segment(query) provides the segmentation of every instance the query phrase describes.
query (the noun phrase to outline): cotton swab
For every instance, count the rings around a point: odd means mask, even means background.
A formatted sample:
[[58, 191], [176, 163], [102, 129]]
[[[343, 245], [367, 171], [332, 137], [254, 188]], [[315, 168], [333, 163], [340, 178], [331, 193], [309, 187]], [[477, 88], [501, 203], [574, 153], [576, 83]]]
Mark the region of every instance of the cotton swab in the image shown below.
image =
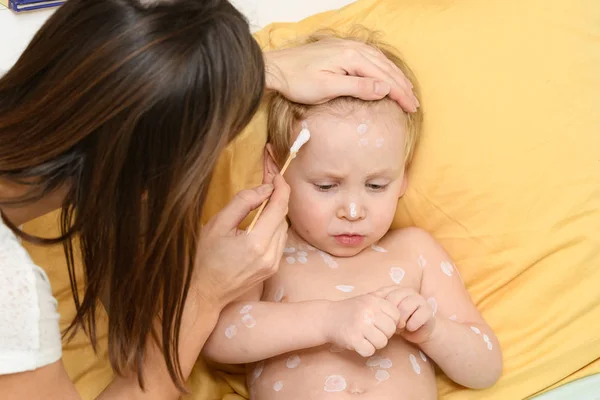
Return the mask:
[[[290, 149], [290, 153], [283, 167], [280, 172], [280, 175], [283, 175], [291, 162], [296, 156], [301, 147], [310, 139], [310, 132], [305, 126], [301, 131], [293, 144]], [[246, 235], [250, 233], [256, 224], [258, 219], [262, 213], [269, 199], [265, 199], [259, 208], [253, 220], [247, 230]]]

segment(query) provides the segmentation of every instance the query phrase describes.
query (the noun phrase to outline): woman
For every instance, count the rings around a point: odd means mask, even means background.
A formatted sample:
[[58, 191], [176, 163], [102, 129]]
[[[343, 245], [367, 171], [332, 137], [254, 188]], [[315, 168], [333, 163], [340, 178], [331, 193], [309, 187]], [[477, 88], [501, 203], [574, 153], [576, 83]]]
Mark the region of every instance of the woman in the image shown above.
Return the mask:
[[[3, 398], [20, 399], [42, 398], [79, 399], [61, 363], [60, 336], [55, 305], [45, 273], [31, 262], [14, 235], [33, 241], [64, 244], [77, 312], [70, 329], [82, 328], [95, 341], [94, 313], [101, 299], [109, 314], [109, 355], [117, 377], [98, 398], [176, 399], [223, 307], [253, 285], [274, 274], [286, 237], [286, 214], [289, 189], [280, 176], [272, 184], [241, 192], [201, 230], [199, 220], [211, 173], [220, 152], [247, 124], [258, 107], [265, 86], [297, 102], [318, 103], [343, 94], [373, 100], [389, 95], [410, 111], [418, 106], [406, 78], [372, 47], [333, 39], [295, 49], [262, 54], [243, 16], [225, 0], [69, 0], [43, 26], [13, 68], [0, 81], [0, 239], [0, 392]], [[61, 207], [61, 237], [52, 239], [33, 238], [17, 229], [22, 223]], [[237, 225], [269, 195], [270, 201], [251, 235], [238, 235]], [[86, 283], [83, 297], [78, 297], [73, 262], [74, 246], [81, 252]]]

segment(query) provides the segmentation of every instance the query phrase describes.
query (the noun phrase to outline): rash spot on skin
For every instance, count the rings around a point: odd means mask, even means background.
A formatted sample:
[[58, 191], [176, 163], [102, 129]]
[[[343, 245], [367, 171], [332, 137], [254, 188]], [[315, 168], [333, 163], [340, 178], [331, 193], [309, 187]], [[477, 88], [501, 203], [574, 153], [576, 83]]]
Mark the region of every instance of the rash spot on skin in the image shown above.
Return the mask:
[[292, 355], [286, 360], [286, 364], [287, 368], [292, 369], [294, 369], [298, 367], [301, 361], [299, 356], [297, 355]]
[[235, 325], [231, 325], [227, 327], [225, 331], [225, 336], [229, 339], [233, 338], [237, 333], [237, 328]]
[[364, 123], [362, 123], [358, 125], [357, 129], [357, 133], [360, 135], [362, 135], [366, 133], [368, 129], [368, 125]]
[[453, 275], [454, 268], [453, 268], [452, 264], [446, 261], [445, 261], [440, 264], [440, 265], [442, 272], [446, 275], [450, 277]]
[[256, 321], [252, 316], [251, 314], [246, 314], [241, 318], [242, 322], [246, 327], [251, 328], [255, 327], [256, 325]]
[[283, 298], [284, 294], [284, 288], [282, 287], [278, 289], [275, 294], [274, 297], [275, 302], [281, 302]]
[[384, 370], [378, 370], [375, 375], [375, 377], [378, 382], [382, 382], [388, 380], [390, 377], [390, 375], [388, 371]]
[[421, 370], [420, 366], [417, 361], [416, 357], [412, 354], [410, 354], [409, 358], [413, 368], [416, 374], [420, 374]]
[[324, 386], [324, 392], [340, 392], [345, 390], [347, 386], [347, 383], [344, 377], [340, 375], [333, 375], [326, 378]]
[[344, 285], [338, 285], [337, 284], [336, 289], [343, 292], [348, 293], [352, 292], [354, 290], [354, 286]]
[[245, 305], [240, 309], [239, 313], [241, 314], [245, 314], [249, 313], [252, 309], [253, 308], [252, 305]]
[[391, 278], [394, 283], [399, 284], [403, 279], [405, 275], [405, 271], [402, 268], [394, 267], [392, 269], [391, 267], [389, 274]]
[[371, 245], [372, 250], [376, 251], [377, 252], [385, 253], [388, 251], [382, 247], [381, 247], [377, 245], [373, 244], [374, 245]]

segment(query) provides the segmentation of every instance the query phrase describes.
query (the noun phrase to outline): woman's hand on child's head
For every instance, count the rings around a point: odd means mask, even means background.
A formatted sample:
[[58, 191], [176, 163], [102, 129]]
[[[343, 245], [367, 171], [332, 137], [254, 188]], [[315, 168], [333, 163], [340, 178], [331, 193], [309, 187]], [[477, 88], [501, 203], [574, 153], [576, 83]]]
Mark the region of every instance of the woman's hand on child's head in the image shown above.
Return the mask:
[[402, 108], [409, 112], [415, 112], [419, 104], [412, 90], [412, 84], [405, 76], [402, 71], [378, 50], [370, 45], [351, 40], [340, 39], [332, 37], [301, 46], [265, 53], [267, 80], [267, 87], [280, 92], [289, 99], [298, 103], [319, 104], [340, 96], [350, 96], [368, 100], [377, 100], [387, 96], [399, 103]]
[[400, 312], [394, 305], [384, 299], [371, 294], [363, 295], [331, 303], [325, 317], [325, 333], [328, 341], [342, 348], [355, 351], [363, 357], [372, 356], [376, 350], [386, 347], [389, 339], [395, 334], [398, 321], [400, 317]]
[[[221, 309], [248, 289], [273, 275], [277, 271], [287, 237], [287, 224], [286, 219], [290, 190], [281, 176], [276, 176], [271, 184], [263, 185], [256, 188], [239, 192], [232, 201], [203, 227], [198, 244], [192, 290], [206, 307], [216, 307]], [[261, 217], [253, 230], [249, 235], [238, 229], [238, 225], [269, 196], [271, 197]]]
[[402, 288], [395, 286], [391, 286], [380, 289], [376, 292], [377, 296], [385, 299], [393, 305], [400, 313], [400, 317], [397, 324], [397, 333], [402, 336], [408, 341], [416, 344], [423, 343], [430, 339], [435, 326], [435, 316], [434, 311], [422, 295], [410, 288]]

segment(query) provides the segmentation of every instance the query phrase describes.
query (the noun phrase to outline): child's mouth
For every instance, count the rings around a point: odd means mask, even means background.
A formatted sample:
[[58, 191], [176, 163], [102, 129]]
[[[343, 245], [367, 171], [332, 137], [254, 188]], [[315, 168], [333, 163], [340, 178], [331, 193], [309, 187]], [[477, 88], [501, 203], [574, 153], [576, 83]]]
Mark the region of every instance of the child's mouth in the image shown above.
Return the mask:
[[360, 235], [352, 234], [344, 234], [340, 235], [336, 235], [335, 238], [336, 240], [340, 245], [347, 246], [351, 247], [361, 245], [364, 240], [364, 236]]

